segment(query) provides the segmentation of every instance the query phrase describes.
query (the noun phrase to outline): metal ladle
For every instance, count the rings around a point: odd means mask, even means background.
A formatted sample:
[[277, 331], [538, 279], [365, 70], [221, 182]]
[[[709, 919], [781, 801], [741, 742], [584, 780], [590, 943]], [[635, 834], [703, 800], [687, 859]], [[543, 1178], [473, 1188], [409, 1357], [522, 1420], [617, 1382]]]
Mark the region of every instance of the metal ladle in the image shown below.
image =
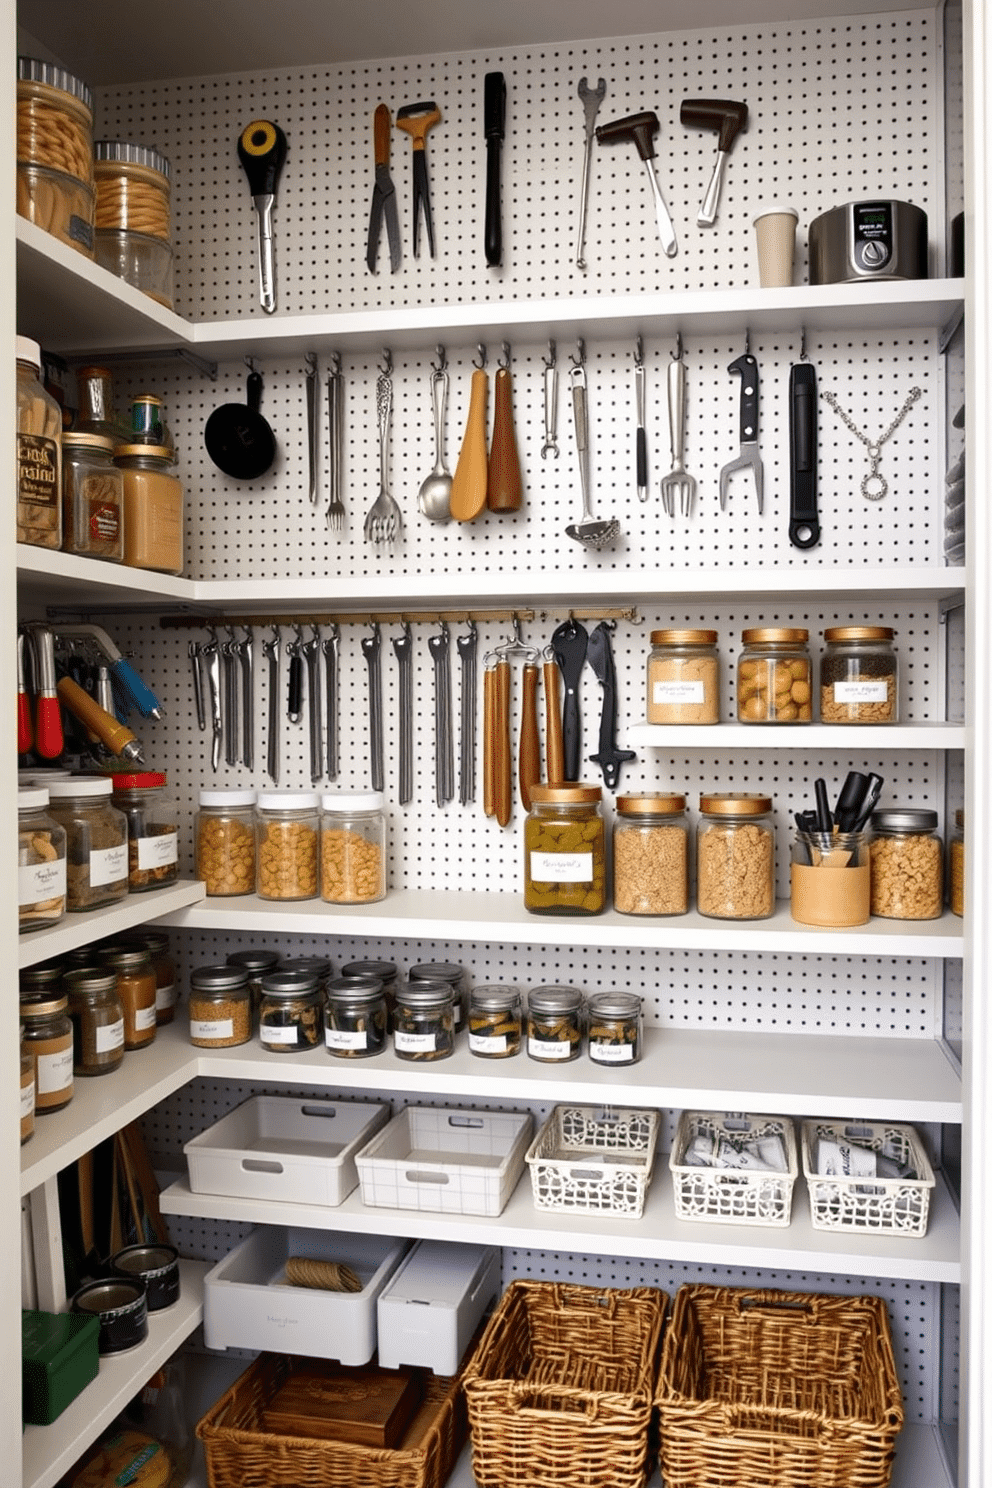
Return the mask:
[[445, 463], [442, 449], [444, 417], [449, 381], [445, 368], [444, 349], [438, 347], [439, 365], [433, 365], [431, 385], [435, 440], [435, 467], [422, 483], [418, 495], [418, 509], [430, 522], [441, 523], [451, 520], [451, 500], [452, 476]]

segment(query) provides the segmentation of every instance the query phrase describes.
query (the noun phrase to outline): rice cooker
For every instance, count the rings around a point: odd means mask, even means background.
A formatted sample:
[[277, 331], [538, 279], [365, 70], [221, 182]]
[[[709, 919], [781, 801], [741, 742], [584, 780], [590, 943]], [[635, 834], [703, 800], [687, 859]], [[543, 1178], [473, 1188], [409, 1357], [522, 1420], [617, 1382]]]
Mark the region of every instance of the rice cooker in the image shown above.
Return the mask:
[[850, 203], [829, 210], [813, 220], [809, 228], [809, 271], [811, 284], [848, 283], [882, 279], [891, 280], [919, 279], [928, 277], [928, 225], [926, 213], [911, 203], [892, 200], [871, 200]]

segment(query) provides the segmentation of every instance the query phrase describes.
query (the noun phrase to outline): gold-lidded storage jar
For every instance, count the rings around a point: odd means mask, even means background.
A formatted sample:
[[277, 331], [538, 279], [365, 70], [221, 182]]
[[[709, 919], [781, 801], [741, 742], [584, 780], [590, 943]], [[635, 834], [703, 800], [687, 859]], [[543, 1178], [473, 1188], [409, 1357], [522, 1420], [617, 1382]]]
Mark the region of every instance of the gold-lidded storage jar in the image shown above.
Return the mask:
[[819, 663], [820, 722], [846, 724], [894, 724], [898, 722], [898, 663], [893, 647], [894, 630], [890, 627], [864, 625], [831, 627], [824, 631], [826, 649]]
[[617, 797], [613, 838], [614, 906], [618, 912], [635, 915], [677, 915], [687, 913], [689, 900], [689, 831], [686, 819], [686, 797], [678, 793], [647, 792]]
[[573, 785], [536, 785], [531, 789], [532, 807], [524, 825], [524, 906], [531, 913], [551, 915], [590, 915], [602, 913], [606, 906], [606, 869], [605, 832], [601, 804], [602, 788], [582, 783]]
[[771, 798], [756, 792], [701, 793], [697, 841], [697, 908], [704, 916], [727, 919], [758, 919], [772, 917], [775, 909], [775, 849]]
[[124, 562], [131, 566], [180, 576], [184, 566], [184, 493], [182, 484], [172, 470], [175, 461], [174, 450], [164, 445], [128, 443], [116, 446], [114, 457], [123, 474], [124, 512]]
[[93, 97], [87, 85], [61, 67], [34, 57], [19, 56], [17, 60], [17, 212], [89, 258], [94, 257]]
[[67, 996], [58, 989], [35, 996], [20, 997], [20, 1017], [23, 1028], [23, 1047], [31, 1056], [34, 1068], [35, 1110], [38, 1114], [60, 1110], [72, 1100], [74, 1089], [73, 1029], [69, 1018]]
[[808, 629], [791, 627], [755, 627], [742, 631], [743, 648], [737, 663], [737, 719], [743, 723], [807, 723], [812, 721], [812, 667], [808, 647]]
[[664, 628], [651, 632], [652, 649], [647, 662], [647, 722], [655, 724], [718, 724], [720, 715], [720, 676], [717, 644], [718, 636], [716, 630]]

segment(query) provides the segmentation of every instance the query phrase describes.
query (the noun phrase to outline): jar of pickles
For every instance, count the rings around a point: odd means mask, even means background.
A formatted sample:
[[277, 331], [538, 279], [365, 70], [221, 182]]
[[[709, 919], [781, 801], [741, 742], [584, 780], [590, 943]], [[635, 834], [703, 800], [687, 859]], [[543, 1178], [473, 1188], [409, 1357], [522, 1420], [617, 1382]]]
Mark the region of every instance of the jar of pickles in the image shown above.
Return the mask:
[[533, 989], [528, 995], [527, 1022], [527, 1052], [530, 1058], [543, 1062], [560, 1064], [577, 1059], [582, 1053], [582, 1026], [583, 996], [579, 990], [570, 986], [547, 985]]
[[737, 674], [737, 719], [743, 723], [809, 723], [812, 719], [812, 670], [808, 647], [808, 630], [800, 628], [761, 627], [743, 630], [742, 635], [743, 649], [738, 659]]
[[606, 869], [605, 832], [601, 806], [602, 792], [599, 786], [581, 785], [536, 785], [531, 789], [532, 807], [524, 826], [524, 906], [531, 913], [551, 915], [591, 915], [603, 912], [606, 901]]
[[58, 993], [20, 1000], [20, 1017], [24, 1029], [23, 1046], [32, 1058], [34, 1076], [35, 1112], [46, 1113], [61, 1109], [72, 1100], [74, 1087], [73, 1029], [68, 1014], [68, 1004], [66, 995]]
[[382, 980], [371, 976], [366, 978], [337, 978], [328, 983], [324, 1011], [324, 1031], [325, 1045], [330, 1055], [346, 1058], [367, 1058], [382, 1052], [386, 1048], [387, 1032], [387, 1010]]
[[262, 899], [287, 901], [316, 898], [318, 890], [319, 798], [316, 792], [290, 791], [264, 791], [259, 793], [256, 808], [256, 891]]
[[826, 649], [820, 664], [820, 719], [822, 723], [859, 724], [895, 724], [898, 720], [898, 668], [893, 646], [893, 629], [881, 626], [840, 626], [824, 630]]
[[86, 1076], [99, 1076], [119, 1067], [124, 1057], [124, 1014], [117, 988], [117, 973], [105, 967], [95, 966], [67, 971], [64, 980], [68, 998], [68, 1009], [74, 1036], [74, 1073]]
[[521, 994], [516, 987], [504, 984], [482, 984], [473, 988], [470, 999], [468, 1020], [470, 1053], [482, 1058], [500, 1059], [516, 1055], [520, 1050], [522, 1039]]
[[450, 1056], [453, 1051], [455, 1032], [453, 1000], [453, 989], [449, 983], [438, 981], [410, 981], [397, 988], [393, 1030], [394, 1052], [401, 1059], [417, 1061], [432, 1061]]
[[155, 971], [147, 949], [121, 942], [101, 945], [98, 949], [99, 962], [117, 973], [117, 991], [124, 1014], [124, 1048], [129, 1051], [144, 1048], [155, 1039], [157, 1028], [157, 1013], [156, 1008], [157, 986]]
[[66, 832], [48, 813], [49, 789], [38, 787], [18, 790], [18, 898], [20, 931], [52, 927], [64, 917], [66, 906]]
[[308, 972], [279, 969], [262, 977], [262, 992], [259, 1021], [259, 1039], [263, 1047], [272, 1052], [281, 1053], [300, 1052], [318, 1046], [322, 1036], [322, 1009], [323, 997], [317, 976]]
[[775, 907], [774, 829], [771, 816], [772, 800], [758, 793], [703, 793], [700, 798], [701, 817], [697, 834], [697, 908], [702, 915], [726, 919], [756, 919], [772, 917]]
[[617, 815], [613, 832], [614, 903], [617, 912], [640, 915], [681, 915], [688, 911], [689, 851], [685, 796], [680, 794], [644, 793], [639, 795], [618, 796], [616, 802]]
[[605, 991], [592, 994], [588, 1001], [588, 1054], [593, 1062], [604, 1065], [628, 1065], [640, 1061], [642, 1045], [642, 1000], [639, 995], [622, 991]]
[[256, 875], [255, 828], [254, 810], [258, 794], [253, 790], [204, 790], [199, 792], [199, 808], [194, 825], [196, 877], [205, 884], [206, 895], [219, 897], [251, 894], [255, 892]]

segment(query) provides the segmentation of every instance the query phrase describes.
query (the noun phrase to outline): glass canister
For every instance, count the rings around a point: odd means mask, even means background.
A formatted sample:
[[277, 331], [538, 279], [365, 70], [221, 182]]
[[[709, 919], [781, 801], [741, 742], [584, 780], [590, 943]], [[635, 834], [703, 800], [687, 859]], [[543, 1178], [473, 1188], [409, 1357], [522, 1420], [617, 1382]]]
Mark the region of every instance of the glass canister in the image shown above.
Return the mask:
[[647, 722], [660, 724], [717, 724], [720, 716], [720, 681], [716, 631], [707, 629], [661, 629], [650, 632], [652, 646], [647, 665]]
[[73, 425], [73, 432], [91, 434], [110, 439], [114, 448], [123, 443], [128, 442], [126, 426], [115, 410], [112, 373], [107, 367], [88, 365], [78, 369], [76, 374], [79, 406]]
[[380, 1053], [387, 1047], [387, 1006], [382, 981], [374, 977], [350, 979], [340, 976], [328, 983], [324, 1008], [324, 1039], [329, 1055], [345, 1058], [368, 1058]]
[[15, 339], [17, 419], [16, 485], [17, 495], [16, 542], [59, 550], [62, 540], [61, 411], [57, 402], [47, 391], [40, 380], [41, 352], [38, 342], [18, 335]]
[[937, 831], [937, 812], [928, 809], [890, 808], [873, 812], [871, 818], [872, 839], [870, 845], [871, 891], [871, 915], [906, 920], [938, 919], [943, 910], [943, 846]]
[[445, 982], [452, 988], [453, 1002], [454, 1024], [456, 1030], [463, 1026], [467, 1013], [469, 989], [469, 974], [467, 969], [455, 963], [421, 963], [410, 967], [408, 977], [411, 982]]
[[178, 880], [178, 811], [175, 801], [167, 792], [167, 778], [164, 772], [147, 771], [113, 775], [113, 805], [126, 816], [128, 829], [129, 892], [143, 892], [163, 887]]
[[53, 926], [64, 917], [66, 909], [66, 832], [48, 813], [49, 789], [38, 787], [18, 790], [18, 886], [19, 928], [21, 932]]
[[743, 723], [809, 723], [812, 719], [812, 668], [808, 647], [808, 630], [801, 628], [762, 627], [743, 630], [742, 635], [743, 648], [737, 664], [737, 719]]
[[33, 1135], [35, 1127], [35, 1079], [34, 1060], [24, 1041], [24, 1026], [22, 1021], [20, 1028], [20, 1141], [22, 1145]]
[[844, 723], [895, 724], [898, 720], [898, 663], [893, 647], [894, 629], [881, 626], [843, 626], [824, 630], [826, 649], [820, 661], [820, 720], [824, 723]]
[[553, 915], [591, 915], [603, 912], [606, 901], [606, 869], [605, 832], [601, 806], [602, 792], [599, 786], [581, 784], [564, 786], [535, 785], [531, 790], [532, 806], [524, 825], [524, 906], [531, 913]]
[[173, 253], [171, 243], [171, 163], [155, 149], [127, 141], [105, 140], [95, 141], [95, 249], [97, 262], [171, 310], [173, 303]]
[[67, 432], [62, 435], [62, 523], [64, 552], [120, 563], [124, 556], [123, 523], [123, 483], [121, 471], [113, 462], [113, 441], [108, 437], [87, 433]]
[[288, 791], [259, 791], [255, 812], [256, 830], [256, 891], [261, 898], [269, 900], [302, 900], [316, 897], [318, 892], [319, 797], [316, 792]]
[[155, 972], [147, 949], [118, 942], [111, 942], [97, 947], [99, 962], [117, 973], [117, 989], [124, 1015], [124, 1046], [126, 1050], [136, 1050], [146, 1047], [155, 1039], [157, 1028], [156, 997], [157, 989]]
[[70, 956], [74, 954], [80, 957], [78, 964], [87, 964], [93, 960], [93, 954], [87, 946], [58, 959], [21, 969], [19, 973], [19, 997], [24, 998], [35, 998], [45, 995], [50, 997], [60, 994], [63, 974], [70, 964]]
[[199, 792], [199, 807], [194, 825], [196, 875], [205, 885], [207, 896], [234, 896], [254, 893], [256, 884], [255, 809], [258, 794], [253, 790], [205, 790]]
[[173, 1021], [178, 997], [175, 960], [170, 952], [168, 937], [165, 932], [151, 927], [142, 927], [141, 929], [121, 936], [121, 943], [144, 949], [149, 955], [156, 978], [156, 1022], [160, 1027]]
[[522, 1043], [523, 1025], [520, 992], [516, 987], [506, 984], [481, 984], [473, 988], [470, 998], [468, 1020], [470, 1053], [482, 1058], [500, 1059], [518, 1055]]
[[123, 474], [124, 518], [124, 561], [127, 565], [177, 575], [182, 573], [184, 565], [184, 494], [181, 482], [171, 471], [175, 455], [169, 447], [129, 443], [116, 446], [114, 459]]
[[582, 1051], [583, 1025], [583, 996], [579, 990], [571, 986], [547, 985], [532, 989], [528, 995], [527, 1016], [527, 1052], [530, 1058], [546, 1063], [565, 1063], [578, 1058]]
[[92, 94], [86, 85], [60, 67], [33, 57], [20, 56], [17, 60], [17, 212], [89, 258], [93, 258], [94, 211]]
[[602, 991], [589, 996], [587, 1008], [588, 1036], [588, 1054], [593, 1062], [604, 1065], [632, 1064], [641, 1060], [643, 1029], [642, 998], [637, 994], [621, 991]]
[[120, 901], [128, 892], [128, 838], [126, 817], [111, 804], [113, 786], [109, 778], [80, 777], [51, 783], [49, 813], [65, 829], [67, 841], [67, 909], [71, 912], [82, 912]]
[[74, 1072], [79, 1075], [99, 1076], [119, 1067], [124, 1057], [124, 1013], [117, 989], [117, 973], [101, 965], [67, 971], [64, 979], [68, 1000], [68, 1009], [74, 1036]]
[[311, 974], [280, 969], [262, 977], [262, 994], [259, 1019], [259, 1038], [263, 1047], [272, 1052], [283, 1053], [300, 1052], [318, 1045], [322, 1036], [322, 1012], [323, 996], [317, 977]]
[[362, 960], [348, 963], [341, 968], [341, 977], [346, 979], [374, 977], [382, 981], [386, 1001], [388, 1030], [392, 1030], [392, 1014], [395, 1003], [395, 994], [398, 976], [398, 969], [395, 963], [382, 960]]
[[324, 794], [321, 800], [322, 811], [320, 848], [321, 864], [321, 897], [325, 902], [343, 904], [376, 902], [384, 898], [386, 893], [385, 857], [386, 839], [385, 796], [381, 791], [358, 793], [337, 792]]
[[249, 1041], [252, 1034], [251, 991], [248, 972], [245, 968], [229, 964], [195, 969], [190, 975], [189, 1004], [189, 1042], [197, 1047], [214, 1048], [237, 1046]]
[[618, 912], [639, 915], [677, 915], [687, 913], [689, 894], [689, 835], [684, 794], [645, 793], [617, 797], [613, 839], [614, 905]]
[[22, 998], [20, 1002], [20, 1017], [24, 1029], [23, 1046], [30, 1053], [33, 1063], [36, 1113], [46, 1113], [61, 1109], [71, 1101], [74, 1091], [73, 1029], [69, 1018], [67, 997], [63, 994], [46, 995], [35, 998]]
[[965, 854], [964, 823], [964, 812], [960, 809], [955, 812], [955, 823], [949, 843], [949, 901], [952, 912], [960, 917], [964, 915]]
[[282, 958], [279, 963], [278, 972], [296, 976], [304, 975], [315, 978], [322, 997], [325, 993], [327, 984], [333, 973], [333, 965], [330, 957], [314, 956]]
[[701, 816], [697, 831], [697, 908], [704, 916], [728, 919], [757, 919], [771, 917], [775, 908], [775, 861], [771, 798], [760, 794], [731, 792], [702, 794], [699, 799]]
[[393, 1023], [393, 1046], [396, 1056], [406, 1060], [431, 1061], [449, 1057], [453, 1051], [455, 1035], [453, 988], [449, 982], [414, 980], [397, 986]]

